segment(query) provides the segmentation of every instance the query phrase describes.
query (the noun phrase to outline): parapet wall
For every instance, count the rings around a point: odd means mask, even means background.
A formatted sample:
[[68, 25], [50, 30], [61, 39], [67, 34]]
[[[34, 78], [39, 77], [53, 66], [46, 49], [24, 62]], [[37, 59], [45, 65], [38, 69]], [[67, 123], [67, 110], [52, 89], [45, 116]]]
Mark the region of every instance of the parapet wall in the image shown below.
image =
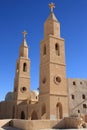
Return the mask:
[[44, 129], [57, 128], [61, 126], [63, 129], [64, 125], [64, 121], [62, 120], [63, 121], [59, 120], [60, 121], [56, 120], [57, 121], [53, 120], [20, 120], [16, 119], [18, 120], [14, 119], [13, 122], [13, 126], [19, 128], [19, 129], [28, 130], [35, 130]]
[[61, 120], [22, 120], [14, 119], [12, 125], [13, 123], [13, 127], [16, 127], [23, 130], [34, 130], [49, 129], [66, 129], [64, 128], [68, 129], [75, 128], [73, 129], [78, 128], [76, 129], [81, 128], [86, 128], [87, 126], [85, 122], [84, 122], [82, 118], [71, 117], [67, 117]]
[[61, 120], [23, 120], [19, 119], [5, 120], [0, 120], [0, 128], [2, 128], [8, 126], [16, 127], [16, 128], [24, 130], [35, 130], [50, 129], [68, 129], [75, 128], [73, 129], [78, 128], [87, 128], [87, 125], [82, 118], [74, 117], [67, 117]]

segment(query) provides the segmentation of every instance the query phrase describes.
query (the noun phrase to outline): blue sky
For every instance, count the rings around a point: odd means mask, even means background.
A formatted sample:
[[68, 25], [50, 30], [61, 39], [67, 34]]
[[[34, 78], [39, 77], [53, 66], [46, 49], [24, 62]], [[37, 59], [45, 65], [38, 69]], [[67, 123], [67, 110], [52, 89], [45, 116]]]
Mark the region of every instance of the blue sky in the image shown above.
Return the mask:
[[48, 0], [0, 0], [0, 64], [1, 62], [0, 69], [0, 100], [4, 99], [7, 92], [13, 90], [15, 73], [16, 63], [17, 58], [18, 60], [19, 54], [19, 48], [22, 42], [23, 37], [21, 31], [22, 33], [25, 29], [28, 33], [27, 38], [27, 43], [29, 47], [29, 56], [31, 60], [31, 89], [37, 89], [39, 86], [39, 74], [40, 54], [40, 42], [43, 38], [43, 34], [44, 30], [43, 25], [45, 21], [49, 15], [50, 11], [48, 5], [50, 2], [54, 2], [56, 6], [54, 12], [58, 20], [60, 21], [61, 25], [61, 37], [65, 39], [66, 66], [67, 64], [66, 71], [67, 77], [82, 78], [87, 78], [87, 0], [52, 0], [54, 1]]

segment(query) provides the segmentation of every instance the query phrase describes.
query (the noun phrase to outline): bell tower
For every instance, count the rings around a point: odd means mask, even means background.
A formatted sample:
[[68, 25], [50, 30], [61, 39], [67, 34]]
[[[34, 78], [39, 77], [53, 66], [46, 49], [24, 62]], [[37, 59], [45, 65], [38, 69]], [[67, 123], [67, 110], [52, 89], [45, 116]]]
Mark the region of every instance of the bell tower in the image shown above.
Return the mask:
[[40, 99], [39, 97], [40, 102], [45, 104], [46, 106], [46, 113], [47, 119], [60, 119], [66, 116], [68, 116], [68, 94], [67, 90], [66, 75], [66, 71], [65, 56], [64, 43], [64, 39], [60, 37], [60, 24], [55, 15], [53, 11], [53, 10], [55, 7], [54, 3], [50, 3], [52, 4], [49, 4], [50, 9], [51, 9], [49, 17], [47, 19], [44, 24], [44, 38], [41, 42], [40, 47], [40, 89], [39, 87], [40, 93]]
[[30, 97], [30, 59], [28, 57], [28, 48], [26, 40], [26, 34], [27, 34], [25, 30], [23, 33], [24, 36], [23, 41], [20, 47], [19, 58], [16, 63], [16, 72], [14, 82], [14, 99], [18, 101], [25, 100], [29, 99]]

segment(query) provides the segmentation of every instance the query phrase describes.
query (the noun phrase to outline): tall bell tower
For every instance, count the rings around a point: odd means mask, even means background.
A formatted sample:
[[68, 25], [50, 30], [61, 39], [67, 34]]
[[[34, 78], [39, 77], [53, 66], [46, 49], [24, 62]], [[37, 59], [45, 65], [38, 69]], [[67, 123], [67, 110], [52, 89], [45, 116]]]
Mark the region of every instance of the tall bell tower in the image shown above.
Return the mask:
[[28, 48], [26, 40], [26, 34], [27, 34], [25, 30], [23, 33], [24, 36], [23, 41], [20, 47], [19, 58], [16, 63], [16, 71], [14, 83], [14, 99], [18, 101], [25, 100], [29, 99], [30, 97], [30, 59], [28, 57]]
[[60, 37], [60, 24], [55, 15], [53, 11], [53, 10], [55, 7], [55, 6], [52, 2], [50, 5], [49, 3], [50, 10], [51, 8], [50, 14], [46, 21], [45, 20], [44, 29], [44, 38], [41, 42], [40, 47], [40, 89], [39, 87], [40, 93], [40, 97], [39, 99], [42, 104], [44, 103], [46, 108], [46, 118], [49, 119], [60, 119], [66, 116], [68, 116], [68, 94], [67, 90], [66, 75], [66, 71], [65, 56], [64, 43], [64, 39]]

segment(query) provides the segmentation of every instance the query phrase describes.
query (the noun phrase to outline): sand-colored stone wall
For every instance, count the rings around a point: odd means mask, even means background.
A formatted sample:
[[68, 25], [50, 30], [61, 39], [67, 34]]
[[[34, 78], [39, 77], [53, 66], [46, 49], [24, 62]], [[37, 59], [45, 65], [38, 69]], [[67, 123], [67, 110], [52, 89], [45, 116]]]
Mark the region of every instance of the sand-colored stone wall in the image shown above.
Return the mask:
[[2, 101], [4, 102], [0, 102], [0, 119], [12, 119], [14, 115], [12, 114], [14, 114], [13, 111], [14, 113], [13, 108], [15, 105], [15, 101]]
[[86, 128], [86, 124], [82, 118], [68, 117], [65, 118], [61, 120], [19, 120], [15, 119], [11, 121], [13, 121], [13, 127], [16, 127], [20, 129], [27, 130], [34, 130], [49, 129], [68, 129], [75, 128], [73, 129], [78, 128]]
[[5, 126], [9, 126], [9, 121], [10, 123], [11, 119], [3, 119], [5, 120], [0, 120], [0, 128]]
[[20, 120], [14, 119], [13, 122], [13, 126], [19, 128], [19, 129], [28, 130], [33, 130], [46, 129], [54, 128], [59, 127], [61, 126], [63, 129], [64, 125], [64, 121], [59, 120], [61, 121], [55, 120], [31, 120], [33, 121], [29, 120], [24, 121], [26, 120]]

